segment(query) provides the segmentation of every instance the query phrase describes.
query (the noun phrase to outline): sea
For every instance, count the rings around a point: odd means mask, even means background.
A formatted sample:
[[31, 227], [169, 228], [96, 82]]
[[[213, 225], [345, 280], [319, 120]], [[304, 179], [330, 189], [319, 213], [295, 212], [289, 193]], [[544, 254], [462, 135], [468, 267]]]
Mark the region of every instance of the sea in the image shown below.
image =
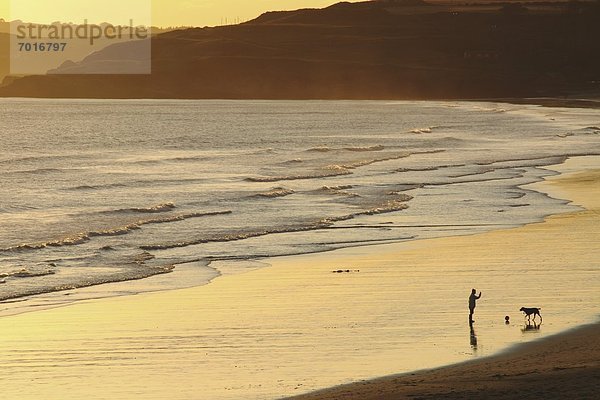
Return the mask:
[[[423, 242], [427, 239], [471, 235], [539, 223], [549, 216], [583, 209], [536, 184], [557, 174], [554, 166], [572, 157], [600, 155], [600, 114], [597, 110], [483, 102], [329, 101], [32, 100], [2, 98], [0, 107], [0, 322], [3, 344], [0, 361], [7, 380], [3, 395], [10, 399], [89, 398], [273, 399], [359, 380], [441, 366], [499, 353], [512, 346], [598, 320], [598, 272], [594, 236], [585, 237], [538, 225], [543, 244], [510, 242], [497, 245], [512, 252], [491, 257], [470, 246], [463, 265], [460, 258], [462, 240]], [[267, 274], [272, 264], [283, 275], [269, 293], [253, 294], [251, 281]], [[472, 286], [483, 292], [473, 325], [468, 326], [466, 304]], [[543, 325], [526, 323], [518, 311], [519, 306], [542, 306]], [[122, 309], [97, 312], [95, 299], [165, 291], [108, 302]], [[77, 302], [75, 316], [61, 319], [60, 311], [28, 313]], [[130, 333], [104, 322], [126, 317], [134, 326], [149, 327]], [[565, 241], [561, 255], [537, 254], [538, 248]], [[327, 304], [297, 295], [307, 286], [329, 300]], [[221, 294], [229, 279], [239, 283], [239, 292]], [[182, 300], [182, 311], [170, 303], [171, 296]], [[445, 251], [450, 261], [438, 270]], [[191, 303], [200, 311], [186, 313]]]
[[164, 275], [155, 285], [131, 285], [131, 291], [164, 290], [202, 285], [222, 276], [261, 267], [260, 259], [276, 256], [321, 252], [341, 248], [475, 233], [541, 221], [545, 216], [577, 209], [565, 201], [522, 187], [555, 173], [543, 167], [561, 162], [571, 156], [600, 154], [600, 116], [597, 110], [572, 109], [476, 102], [334, 101], [190, 101], [168, 100], [49, 100], [5, 99], [0, 104], [0, 298], [5, 309], [49, 293], [116, 282], [133, 281]]

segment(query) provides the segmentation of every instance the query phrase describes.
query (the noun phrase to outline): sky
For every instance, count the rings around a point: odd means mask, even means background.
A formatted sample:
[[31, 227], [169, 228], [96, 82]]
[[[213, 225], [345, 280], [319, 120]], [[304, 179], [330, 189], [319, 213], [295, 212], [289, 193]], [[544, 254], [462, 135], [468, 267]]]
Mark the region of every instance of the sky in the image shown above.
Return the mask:
[[[291, 10], [301, 8], [315, 8], [326, 7], [341, 0], [330, 0], [0, 0], [0, 17], [11, 20], [20, 19], [27, 22], [43, 23], [47, 24], [55, 21], [81, 23], [86, 19], [91, 23], [108, 22], [115, 24], [126, 24], [131, 17], [136, 20], [136, 25], [147, 24], [150, 17], [149, 9], [153, 10], [151, 16], [152, 26], [212, 26], [252, 19], [264, 12], [278, 10]], [[355, 2], [360, 0], [349, 0]]]
[[[216, 0], [153, 0], [155, 25], [192, 25], [196, 26], [217, 25], [224, 23], [226, 18], [229, 23], [234, 22], [238, 19], [242, 21], [252, 19], [266, 11], [285, 10], [290, 10], [302, 8], [316, 8], [325, 7], [336, 3], [342, 0]], [[359, 0], [351, 0], [355, 2]]]

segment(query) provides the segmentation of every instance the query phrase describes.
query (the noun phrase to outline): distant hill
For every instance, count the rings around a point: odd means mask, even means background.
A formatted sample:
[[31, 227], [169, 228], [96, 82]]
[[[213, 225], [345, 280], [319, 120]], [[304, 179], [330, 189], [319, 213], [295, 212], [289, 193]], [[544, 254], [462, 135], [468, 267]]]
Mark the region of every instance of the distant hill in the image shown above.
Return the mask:
[[359, 3], [340, 3], [327, 8], [267, 13], [242, 25], [178, 30], [159, 35], [152, 39], [152, 75], [142, 76], [106, 75], [80, 75], [94, 62], [117, 62], [126, 55], [128, 62], [135, 62], [135, 48], [112, 45], [80, 62], [68, 65], [70, 75], [24, 77], [0, 88], [1, 96], [120, 98], [237, 98], [292, 99], [409, 99], [554, 96], [577, 92], [600, 92], [600, 41], [598, 37], [600, 2], [457, 5], [428, 4], [418, 0], [383, 0]]
[[[103, 49], [115, 41], [103, 38], [96, 41], [96, 47], [91, 49], [86, 41], [73, 41], [69, 43], [68, 53], [63, 54], [56, 54], [48, 53], [43, 59], [45, 64], [39, 65], [40, 70], [45, 72], [53, 70], [61, 66], [65, 60], [65, 54], [69, 61], [64, 65], [67, 66], [80, 61], [91, 54], [94, 50]], [[0, 83], [10, 73], [10, 22], [6, 22], [4, 19], [0, 19]], [[174, 30], [180, 28], [162, 28], [152, 27], [152, 35], [156, 35]], [[71, 25], [74, 29], [79, 25], [71, 24], [64, 25]]]

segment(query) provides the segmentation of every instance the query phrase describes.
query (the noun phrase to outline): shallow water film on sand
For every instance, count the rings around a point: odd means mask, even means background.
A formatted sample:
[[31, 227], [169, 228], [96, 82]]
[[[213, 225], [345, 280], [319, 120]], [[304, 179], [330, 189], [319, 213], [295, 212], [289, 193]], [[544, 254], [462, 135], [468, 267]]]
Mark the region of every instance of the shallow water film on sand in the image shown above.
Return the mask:
[[[158, 286], [159, 290], [202, 284], [220, 274], [235, 273], [260, 266], [256, 263], [218, 262], [224, 260], [252, 260], [271, 256], [317, 252], [344, 247], [480, 232], [534, 222], [550, 214], [574, 209], [563, 202], [520, 187], [552, 173], [539, 167], [560, 162], [567, 156], [600, 153], [600, 118], [596, 111], [558, 109], [486, 103], [434, 102], [396, 102], [140, 101], [4, 100], [0, 105], [0, 177], [0, 299], [5, 300], [98, 284], [143, 278], [168, 273]], [[192, 271], [193, 278], [179, 271]]]

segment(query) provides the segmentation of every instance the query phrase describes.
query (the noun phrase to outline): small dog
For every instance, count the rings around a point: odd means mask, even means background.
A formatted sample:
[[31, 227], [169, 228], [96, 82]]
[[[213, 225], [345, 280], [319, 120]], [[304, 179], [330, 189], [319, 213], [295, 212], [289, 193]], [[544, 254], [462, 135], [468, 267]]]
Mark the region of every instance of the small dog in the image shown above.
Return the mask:
[[540, 308], [530, 308], [522, 307], [521, 306], [520, 311], [524, 312], [528, 320], [530, 319], [531, 315], [533, 315], [533, 319], [535, 322], [535, 319], [536, 315], [540, 317], [540, 322], [542, 321], [542, 317], [540, 313]]

